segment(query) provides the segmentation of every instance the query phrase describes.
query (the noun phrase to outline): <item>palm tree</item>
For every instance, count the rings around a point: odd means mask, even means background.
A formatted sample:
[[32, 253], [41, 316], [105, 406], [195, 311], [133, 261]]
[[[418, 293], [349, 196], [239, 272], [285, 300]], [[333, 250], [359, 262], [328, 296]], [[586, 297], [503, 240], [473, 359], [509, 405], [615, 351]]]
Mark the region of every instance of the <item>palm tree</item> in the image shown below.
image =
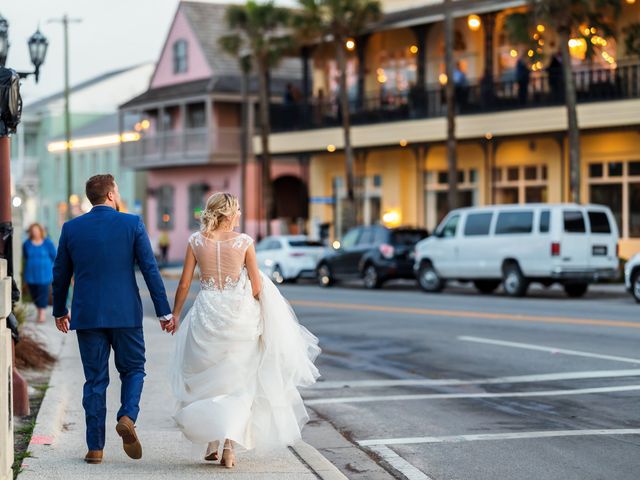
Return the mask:
[[269, 145], [270, 127], [270, 101], [269, 82], [270, 72], [291, 48], [293, 39], [285, 32], [290, 20], [290, 10], [276, 6], [272, 0], [259, 3], [253, 0], [248, 0], [245, 5], [231, 5], [227, 8], [225, 16], [228, 27], [233, 32], [220, 38], [219, 43], [226, 52], [242, 61], [242, 58], [249, 58], [258, 76], [259, 119], [262, 154], [261, 180], [266, 224], [266, 234], [271, 235], [271, 219], [273, 215], [273, 191], [271, 179], [271, 158]]
[[585, 40], [587, 46], [586, 55], [593, 55], [594, 49], [591, 42], [587, 41], [579, 27], [585, 25], [595, 28], [604, 36], [612, 36], [614, 32], [613, 21], [619, 14], [621, 6], [620, 0], [529, 0], [529, 10], [526, 14], [516, 13], [507, 18], [507, 32], [512, 41], [525, 44], [531, 40], [531, 33], [537, 24], [547, 25], [553, 29], [557, 35], [562, 61], [562, 76], [565, 104], [567, 109], [571, 200], [580, 203], [580, 134], [577, 115], [575, 80], [569, 47], [569, 41], [574, 35]]
[[452, 7], [452, 0], [445, 0], [445, 17], [444, 24], [445, 46], [445, 65], [447, 81], [445, 88], [447, 111], [447, 153], [448, 175], [448, 207], [450, 211], [458, 207], [458, 193], [457, 182], [458, 178], [457, 167], [457, 144], [455, 132], [455, 109], [456, 109], [454, 89], [454, 57], [453, 53], [454, 35], [454, 23]]
[[381, 8], [379, 0], [298, 0], [301, 10], [294, 18], [294, 22], [298, 35], [305, 41], [326, 41], [334, 46], [339, 74], [339, 104], [342, 120], [346, 171], [347, 205], [345, 211], [349, 216], [351, 221], [355, 220], [354, 175], [354, 154], [351, 139], [351, 129], [350, 112], [347, 85], [347, 63], [346, 44], [349, 39], [354, 38], [362, 34], [367, 25], [379, 18], [381, 14]]

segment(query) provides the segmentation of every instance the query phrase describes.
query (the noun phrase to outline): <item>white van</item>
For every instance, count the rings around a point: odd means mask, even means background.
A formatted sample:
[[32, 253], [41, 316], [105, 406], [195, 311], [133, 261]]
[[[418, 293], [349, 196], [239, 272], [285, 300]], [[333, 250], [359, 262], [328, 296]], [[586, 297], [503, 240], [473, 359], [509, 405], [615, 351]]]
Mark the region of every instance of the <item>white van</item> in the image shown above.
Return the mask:
[[492, 293], [502, 282], [505, 292], [512, 296], [525, 296], [530, 282], [539, 282], [547, 286], [557, 282], [563, 283], [567, 295], [577, 298], [585, 294], [589, 283], [602, 279], [615, 278], [618, 274], [618, 228], [609, 207], [599, 205], [555, 204], [527, 204], [464, 208], [451, 211], [437, 228], [434, 234], [416, 245], [414, 268], [420, 287], [427, 292], [437, 292], [443, 289], [447, 280], [472, 281], [481, 293]]

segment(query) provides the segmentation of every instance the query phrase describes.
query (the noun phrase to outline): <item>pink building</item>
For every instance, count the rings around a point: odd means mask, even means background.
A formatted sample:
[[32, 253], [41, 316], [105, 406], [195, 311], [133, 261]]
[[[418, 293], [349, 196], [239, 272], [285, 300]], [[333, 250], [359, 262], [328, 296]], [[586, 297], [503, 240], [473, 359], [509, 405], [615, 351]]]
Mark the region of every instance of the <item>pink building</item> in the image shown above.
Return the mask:
[[[139, 140], [122, 144], [121, 160], [126, 167], [147, 171], [147, 198], [145, 208], [145, 220], [151, 239], [157, 242], [162, 231], [167, 231], [170, 240], [169, 261], [183, 260], [189, 235], [199, 227], [199, 214], [209, 193], [222, 190], [241, 196], [244, 189], [246, 204], [242, 206], [246, 232], [257, 238], [265, 234], [260, 191], [260, 163], [250, 151], [244, 186], [242, 181], [241, 148], [241, 100], [240, 96], [241, 74], [236, 60], [226, 55], [218, 46], [218, 38], [227, 33], [224, 16], [227, 5], [184, 0], [179, 5], [147, 91], [120, 106], [120, 116], [135, 114], [139, 119], [136, 128], [140, 136]], [[273, 158], [272, 177], [276, 193], [275, 206], [277, 219], [272, 226], [274, 233], [296, 232], [307, 218], [308, 206], [307, 184], [308, 157]], [[288, 84], [295, 84], [302, 71], [299, 60], [291, 59], [272, 72], [271, 87], [274, 102], [281, 101]], [[252, 106], [249, 110], [249, 125], [254, 123], [256, 80], [251, 78], [249, 84]]]

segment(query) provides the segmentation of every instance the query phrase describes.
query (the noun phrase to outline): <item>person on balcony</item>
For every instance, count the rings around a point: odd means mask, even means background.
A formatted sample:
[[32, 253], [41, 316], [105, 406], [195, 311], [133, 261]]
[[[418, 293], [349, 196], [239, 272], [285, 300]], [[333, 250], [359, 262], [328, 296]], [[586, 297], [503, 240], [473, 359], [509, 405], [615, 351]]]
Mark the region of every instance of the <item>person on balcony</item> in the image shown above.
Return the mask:
[[525, 52], [520, 55], [517, 61], [516, 66], [516, 80], [518, 84], [518, 99], [520, 104], [523, 105], [527, 103], [529, 83], [530, 79], [530, 68], [527, 53]]
[[552, 101], [555, 103], [560, 103], [564, 101], [563, 67], [562, 61], [561, 52], [557, 51], [553, 56], [547, 68], [548, 80]]
[[467, 104], [468, 98], [468, 80], [466, 74], [463, 70], [460, 61], [458, 61], [455, 66], [453, 76], [454, 85], [456, 102], [458, 106], [461, 110], [464, 110]]

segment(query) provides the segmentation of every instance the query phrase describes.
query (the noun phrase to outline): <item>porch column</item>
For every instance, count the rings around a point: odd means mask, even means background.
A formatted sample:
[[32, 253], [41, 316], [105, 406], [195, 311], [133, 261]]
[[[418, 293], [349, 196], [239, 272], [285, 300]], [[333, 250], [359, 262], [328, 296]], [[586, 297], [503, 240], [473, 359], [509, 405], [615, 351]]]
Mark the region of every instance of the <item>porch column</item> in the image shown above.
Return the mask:
[[427, 72], [427, 52], [426, 37], [430, 26], [425, 24], [411, 27], [416, 39], [416, 45], [418, 49], [417, 56], [417, 73], [416, 84], [411, 87], [409, 100], [412, 109], [418, 116], [422, 116], [427, 110], [427, 94], [426, 96], [427, 84], [426, 76]]
[[311, 53], [313, 47], [305, 46], [301, 48], [301, 60], [303, 69], [302, 76], [302, 122], [309, 125], [311, 116], [310, 113], [310, 106], [312, 94], [312, 88], [310, 74], [310, 69], [309, 65]]
[[485, 104], [493, 102], [494, 94], [494, 65], [495, 51], [494, 47], [495, 27], [496, 14], [492, 12], [482, 15], [482, 21], [484, 29], [485, 60], [483, 76], [481, 82], [481, 86], [482, 100]]
[[179, 142], [177, 146], [180, 152], [183, 153], [186, 151], [186, 147], [187, 143], [186, 139], [187, 131], [186, 133], [187, 127], [187, 119], [186, 117], [187, 113], [186, 104], [182, 102], [179, 106], [180, 123], [180, 127]]
[[215, 125], [213, 108], [212, 101], [211, 97], [206, 96], [205, 101], [205, 107], [206, 129], [206, 136], [208, 139], [207, 143], [206, 150], [210, 155], [217, 147], [217, 143], [219, 133], [216, 125]]
[[365, 103], [365, 95], [366, 59], [366, 54], [367, 46], [370, 35], [366, 34], [359, 37], [356, 41], [356, 52], [358, 64], [357, 77], [357, 106], [358, 110], [363, 110]]

